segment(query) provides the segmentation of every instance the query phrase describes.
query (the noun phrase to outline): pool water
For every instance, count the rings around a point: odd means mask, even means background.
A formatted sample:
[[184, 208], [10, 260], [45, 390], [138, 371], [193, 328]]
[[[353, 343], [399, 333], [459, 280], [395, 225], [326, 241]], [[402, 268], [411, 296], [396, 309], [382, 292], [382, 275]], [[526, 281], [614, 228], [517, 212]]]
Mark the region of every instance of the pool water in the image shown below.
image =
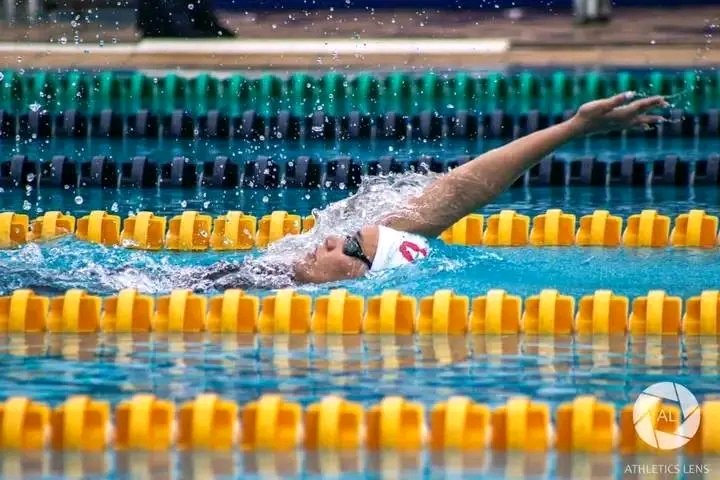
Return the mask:
[[[714, 338], [670, 337], [666, 338], [489, 336], [368, 336], [157, 334], [138, 335], [0, 335], [0, 398], [27, 394], [55, 406], [72, 394], [87, 394], [114, 404], [137, 392], [150, 392], [179, 404], [209, 390], [242, 404], [273, 391], [305, 406], [328, 394], [338, 394], [369, 407], [390, 394], [422, 402], [427, 408], [453, 395], [465, 395], [494, 407], [515, 395], [527, 395], [555, 407], [582, 394], [591, 394], [620, 408], [633, 401], [645, 387], [658, 381], [675, 381], [687, 386], [701, 401], [718, 393], [716, 382], [720, 371], [720, 348]], [[449, 246], [435, 240], [430, 260], [368, 279], [299, 288], [315, 297], [341, 286], [367, 298], [392, 287], [419, 298], [445, 288], [473, 297], [498, 287], [524, 297], [553, 287], [576, 298], [605, 287], [632, 298], [657, 288], [685, 298], [720, 285], [720, 266], [716, 250], [600, 248], [506, 248]], [[346, 476], [381, 476], [394, 468], [399, 477], [465, 476], [548, 478], [608, 478], [620, 474], [627, 462], [618, 456], [506, 455], [495, 453], [476, 457], [438, 458], [426, 452], [404, 455], [363, 453], [363, 458], [318, 458], [311, 453], [295, 452], [286, 455], [222, 454], [170, 452], [144, 457], [123, 453], [73, 458], [48, 452], [26, 457], [0, 454], [0, 477], [20, 466], [33, 477], [33, 465], [50, 463], [53, 476], [77, 470], [80, 460], [85, 473], [137, 479], [146, 468], [168, 478], [183, 470], [232, 477], [266, 476], [270, 472], [286, 477], [314, 476], [340, 465]], [[260, 253], [190, 253], [146, 252], [92, 245], [69, 237], [0, 252], [0, 296], [26, 286], [54, 296], [72, 287], [107, 296], [129, 286], [158, 295], [173, 289], [167, 280], [178, 266], [203, 265]], [[50, 210], [67, 211], [78, 217], [100, 208], [126, 217], [143, 209], [167, 216], [191, 209], [217, 216], [233, 209], [259, 216], [281, 208], [305, 215], [349, 195], [343, 190], [231, 190], [158, 188], [147, 190], [79, 189], [16, 189], [0, 192], [0, 211], [16, 211], [35, 216]], [[602, 208], [624, 217], [650, 207], [672, 217], [696, 207], [720, 214], [720, 190], [714, 187], [677, 188], [581, 187], [562, 188], [536, 187], [511, 189], [479, 212], [489, 214], [508, 208], [533, 216], [555, 207], [579, 216]], [[364, 161], [390, 151], [387, 144], [273, 146], [267, 143], [254, 149], [228, 143], [196, 144], [137, 141], [88, 143], [50, 141], [22, 145], [2, 143], [0, 154], [21, 153], [37, 159], [60, 153], [79, 159], [105, 153], [121, 158], [142, 154], [168, 159], [181, 154], [202, 161], [230, 151], [244, 158], [276, 152], [293, 159], [299, 153], [349, 154]], [[570, 145], [559, 153], [580, 156], [590, 151], [613, 160], [626, 151], [648, 158], [672, 152], [690, 160], [720, 150], [719, 142], [602, 139]], [[479, 153], [496, 145], [460, 142], [430, 146], [408, 145], [390, 150], [403, 159], [426, 153], [448, 155]], [[130, 265], [148, 272], [148, 282], [115, 277], [112, 270]], [[265, 296], [272, 292], [256, 289], [250, 292]]]

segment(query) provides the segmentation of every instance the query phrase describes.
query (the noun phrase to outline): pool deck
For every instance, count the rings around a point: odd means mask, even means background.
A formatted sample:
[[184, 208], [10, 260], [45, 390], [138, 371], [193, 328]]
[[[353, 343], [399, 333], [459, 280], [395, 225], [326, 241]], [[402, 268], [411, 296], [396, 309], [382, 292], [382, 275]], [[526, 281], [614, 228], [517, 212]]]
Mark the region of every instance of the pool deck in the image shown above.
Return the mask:
[[70, 21], [50, 20], [40, 24], [9, 27], [0, 32], [0, 68], [65, 68], [69, 67], [113, 69], [254, 70], [342, 70], [369, 69], [373, 70], [447, 68], [477, 69], [519, 66], [619, 67], [626, 66], [653, 67], [712, 67], [720, 65], [720, 11], [709, 7], [689, 7], [681, 9], [616, 9], [609, 24], [581, 26], [574, 24], [571, 12], [524, 11], [390, 11], [344, 10], [340, 11], [220, 13], [221, 22], [238, 34], [237, 40], [141, 40], [131, 17], [107, 11], [98, 20], [71, 27]]

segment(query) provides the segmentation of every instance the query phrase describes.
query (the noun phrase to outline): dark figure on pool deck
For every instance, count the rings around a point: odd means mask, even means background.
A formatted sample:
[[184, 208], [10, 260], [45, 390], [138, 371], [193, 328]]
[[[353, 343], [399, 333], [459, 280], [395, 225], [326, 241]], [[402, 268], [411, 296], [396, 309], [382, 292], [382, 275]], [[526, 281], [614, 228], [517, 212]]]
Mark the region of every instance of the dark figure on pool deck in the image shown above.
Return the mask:
[[164, 38], [232, 38], [236, 35], [222, 26], [213, 12], [211, 0], [139, 0], [137, 4], [137, 14], [136, 21], [138, 29], [144, 38], [158, 37]]
[[[440, 177], [428, 186], [419, 196], [409, 199], [403, 208], [388, 212], [377, 224], [365, 225], [351, 236], [329, 236], [312, 252], [293, 263], [289, 275], [295, 284], [328, 282], [360, 277], [369, 272], [401, 266], [426, 257], [429, 253], [429, 245], [425, 237], [435, 237], [463, 217], [491, 201], [504, 191], [524, 172], [561, 145], [580, 136], [614, 130], [646, 128], [663, 121], [664, 117], [648, 113], [653, 109], [668, 107], [664, 97], [651, 97], [634, 100], [635, 92], [626, 92], [610, 98], [593, 101], [583, 105], [573, 117], [564, 122], [531, 134], [488, 152]], [[245, 271], [247, 266], [222, 262], [209, 268], [195, 278], [199, 284], [219, 289], [228, 288], [245, 288], [252, 286]], [[261, 266], [271, 271], [274, 266]]]

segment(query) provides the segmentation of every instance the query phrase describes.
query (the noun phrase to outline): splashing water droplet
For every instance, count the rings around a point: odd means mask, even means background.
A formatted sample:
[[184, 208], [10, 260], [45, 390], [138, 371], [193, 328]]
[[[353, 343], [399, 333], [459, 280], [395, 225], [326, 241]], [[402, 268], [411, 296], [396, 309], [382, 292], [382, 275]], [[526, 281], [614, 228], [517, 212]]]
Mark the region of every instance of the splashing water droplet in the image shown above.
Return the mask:
[[79, 195], [77, 196], [76, 196], [74, 200], [77, 205], [82, 205], [84, 201], [83, 197]]
[[62, 45], [66, 45], [67, 43], [67, 39], [64, 35], [63, 37], [60, 37], [59, 42]]
[[3, 81], [4, 79], [4, 75], [1, 71], [0, 73], [0, 81]]
[[186, 208], [187, 206], [187, 202], [186, 200], [182, 200], [181, 202], [180, 200], [180, 204], [182, 208]]
[[115, 202], [111, 205], [110, 210], [113, 212], [117, 213], [119, 210], [119, 206], [117, 202]]
[[38, 112], [40, 110], [41, 106], [39, 103], [35, 102], [33, 104], [29, 105], [30, 110], [34, 112]]
[[211, 202], [209, 201], [205, 201], [203, 204], [203, 208], [207, 209], [208, 208], [209, 208]]
[[34, 181], [35, 177], [35, 175], [34, 173], [30, 173], [26, 176], [27, 182], [29, 182], [30, 183]]
[[269, 202], [269, 198], [266, 194], [262, 199], [263, 203], [267, 203]]
[[31, 209], [32, 205], [31, 204], [28, 200], [26, 200], [23, 202], [23, 206], [22, 208], [27, 211]]
[[194, 8], [194, 4], [190, 3], [187, 6], [187, 7], [189, 10], [193, 10]]

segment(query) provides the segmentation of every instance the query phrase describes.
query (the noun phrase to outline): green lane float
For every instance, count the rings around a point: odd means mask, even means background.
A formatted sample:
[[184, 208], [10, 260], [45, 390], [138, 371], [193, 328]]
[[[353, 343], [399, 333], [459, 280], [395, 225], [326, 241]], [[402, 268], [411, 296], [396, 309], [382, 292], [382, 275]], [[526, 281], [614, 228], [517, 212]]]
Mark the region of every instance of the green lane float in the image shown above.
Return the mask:
[[335, 71], [317, 77], [306, 72], [290, 72], [285, 77], [266, 72], [257, 77], [234, 74], [222, 79], [204, 71], [191, 76], [173, 72], [157, 76], [149, 76], [141, 72], [130, 73], [106, 71], [97, 73], [72, 71], [64, 73], [37, 71], [30, 73], [5, 70], [0, 84], [0, 110], [20, 112], [37, 102], [53, 112], [75, 109], [92, 115], [104, 108], [112, 108], [126, 114], [142, 109], [154, 110], [158, 115], [182, 108], [199, 116], [214, 108], [229, 114], [251, 109], [266, 117], [285, 109], [298, 116], [306, 116], [319, 106], [333, 116], [342, 116], [355, 109], [364, 113], [395, 112], [410, 116], [424, 110], [443, 112], [449, 103], [461, 110], [492, 111], [499, 108], [524, 111], [539, 108], [545, 113], [558, 113], [588, 100], [627, 90], [635, 90], [644, 95], [676, 95], [691, 113], [697, 113], [697, 108], [715, 108], [719, 95], [717, 72], [689, 70], [678, 71], [612, 72], [593, 71], [581, 73], [567, 71], [502, 73], [498, 72], [475, 73], [460, 71], [448, 74], [403, 72], [399, 71], [383, 74], [364, 72], [346, 76]]

